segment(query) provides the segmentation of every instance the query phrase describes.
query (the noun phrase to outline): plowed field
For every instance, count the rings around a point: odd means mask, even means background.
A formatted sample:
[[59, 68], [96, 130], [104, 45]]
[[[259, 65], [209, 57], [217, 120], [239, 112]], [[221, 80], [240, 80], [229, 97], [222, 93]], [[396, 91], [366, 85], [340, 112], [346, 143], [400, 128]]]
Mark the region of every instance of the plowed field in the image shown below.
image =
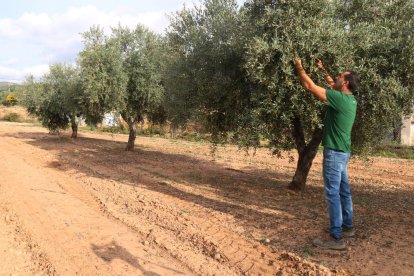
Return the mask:
[[1, 260], [0, 275], [266, 275], [414, 275], [414, 161], [374, 157], [370, 162], [351, 159], [349, 170], [354, 203], [356, 237], [347, 239], [346, 251], [325, 251], [311, 246], [311, 240], [324, 234], [328, 221], [321, 174], [321, 155], [316, 156], [308, 181], [307, 191], [300, 193], [292, 192], [286, 188], [294, 172], [295, 166], [288, 158], [276, 159], [265, 148], [249, 155], [233, 146], [219, 147], [213, 159], [209, 144], [159, 138], [137, 137], [135, 152], [124, 152], [127, 136], [83, 133], [74, 141], [67, 132], [59, 136], [49, 134], [45, 129], [29, 125], [0, 122], [0, 256]]

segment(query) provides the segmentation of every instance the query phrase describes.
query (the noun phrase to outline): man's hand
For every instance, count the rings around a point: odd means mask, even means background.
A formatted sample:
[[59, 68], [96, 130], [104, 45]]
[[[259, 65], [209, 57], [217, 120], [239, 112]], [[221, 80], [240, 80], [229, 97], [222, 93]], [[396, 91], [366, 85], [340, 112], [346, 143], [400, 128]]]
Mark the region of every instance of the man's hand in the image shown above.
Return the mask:
[[293, 51], [292, 56], [294, 60], [294, 63], [296, 70], [303, 70], [303, 67], [301, 59], [297, 57], [297, 55], [295, 51], [294, 53]]
[[294, 61], [295, 67], [297, 70], [302, 69], [303, 69], [302, 63], [301, 59], [296, 58]]
[[322, 61], [319, 59], [315, 59], [315, 62], [318, 68], [322, 70], [324, 70], [324, 67]]
[[330, 87], [331, 89], [334, 88], [335, 81], [333, 79], [327, 71], [323, 65], [322, 61], [319, 59], [315, 59], [316, 66], [325, 74], [325, 79], [327, 83]]

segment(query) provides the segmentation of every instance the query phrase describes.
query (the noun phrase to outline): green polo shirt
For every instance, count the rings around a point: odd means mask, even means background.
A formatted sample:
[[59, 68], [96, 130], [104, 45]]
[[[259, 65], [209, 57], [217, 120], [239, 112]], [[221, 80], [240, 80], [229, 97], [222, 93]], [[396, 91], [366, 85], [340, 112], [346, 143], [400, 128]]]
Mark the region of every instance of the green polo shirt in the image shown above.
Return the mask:
[[346, 152], [350, 152], [351, 142], [351, 133], [356, 114], [357, 104], [355, 97], [351, 94], [347, 94], [334, 90], [326, 90], [327, 104], [327, 109], [324, 122], [324, 131], [322, 143], [323, 146], [330, 149]]

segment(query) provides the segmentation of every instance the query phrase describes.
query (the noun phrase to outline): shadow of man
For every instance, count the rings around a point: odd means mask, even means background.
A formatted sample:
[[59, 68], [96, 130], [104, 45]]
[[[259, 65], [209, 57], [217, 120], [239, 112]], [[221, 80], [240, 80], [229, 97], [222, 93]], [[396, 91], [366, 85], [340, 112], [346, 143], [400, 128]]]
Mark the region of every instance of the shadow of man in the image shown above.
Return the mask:
[[135, 268], [140, 270], [144, 275], [151, 276], [159, 276], [160, 274], [153, 272], [145, 270], [139, 262], [135, 256], [130, 253], [123, 247], [119, 245], [113, 240], [111, 243], [100, 246], [98, 245], [92, 244], [91, 247], [95, 254], [106, 262], [111, 263], [113, 259], [118, 259], [122, 260], [126, 262]]

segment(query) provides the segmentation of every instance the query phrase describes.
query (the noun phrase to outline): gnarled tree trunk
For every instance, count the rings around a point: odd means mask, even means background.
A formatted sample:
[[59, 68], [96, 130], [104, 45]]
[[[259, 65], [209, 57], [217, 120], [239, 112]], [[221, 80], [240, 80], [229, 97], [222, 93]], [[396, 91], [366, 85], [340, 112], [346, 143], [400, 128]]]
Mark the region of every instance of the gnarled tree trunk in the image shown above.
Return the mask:
[[322, 139], [323, 131], [322, 129], [318, 128], [313, 131], [312, 137], [309, 143], [307, 145], [306, 143], [301, 122], [299, 118], [295, 118], [293, 121], [293, 135], [299, 156], [298, 160], [295, 174], [289, 186], [290, 189], [295, 190], [304, 190], [306, 187], [306, 181], [313, 161], [315, 157]]
[[78, 131], [78, 127], [79, 121], [78, 123], [75, 116], [70, 116], [71, 127], [72, 131], [71, 138], [77, 138]]
[[135, 120], [129, 118], [126, 120], [128, 125], [129, 131], [129, 136], [127, 145], [125, 149], [127, 151], [132, 151], [134, 150], [134, 146], [136, 138], [136, 125]]
[[393, 123], [393, 141], [399, 144], [400, 142], [401, 144], [401, 130], [403, 123], [402, 125], [401, 117], [398, 117]]

